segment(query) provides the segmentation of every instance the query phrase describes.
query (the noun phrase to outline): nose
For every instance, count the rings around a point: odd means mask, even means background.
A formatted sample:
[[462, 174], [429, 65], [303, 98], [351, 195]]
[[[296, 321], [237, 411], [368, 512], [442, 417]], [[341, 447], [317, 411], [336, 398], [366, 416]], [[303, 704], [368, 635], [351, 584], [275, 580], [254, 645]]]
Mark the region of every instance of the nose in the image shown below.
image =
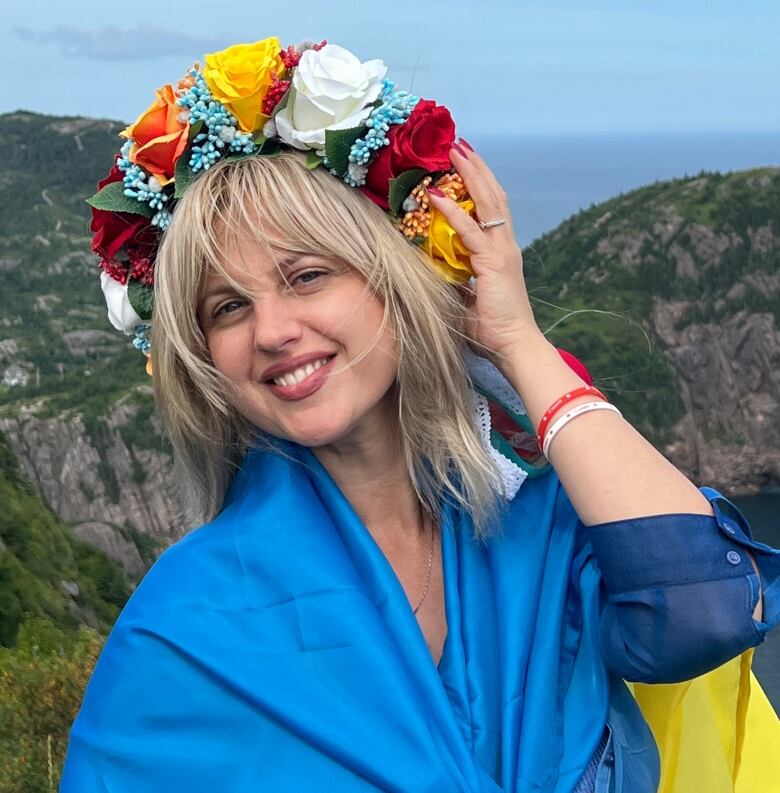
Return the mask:
[[254, 347], [265, 352], [275, 352], [283, 350], [300, 339], [302, 331], [302, 324], [299, 317], [299, 308], [296, 301], [280, 295], [268, 296], [254, 301], [253, 307], [254, 333]]

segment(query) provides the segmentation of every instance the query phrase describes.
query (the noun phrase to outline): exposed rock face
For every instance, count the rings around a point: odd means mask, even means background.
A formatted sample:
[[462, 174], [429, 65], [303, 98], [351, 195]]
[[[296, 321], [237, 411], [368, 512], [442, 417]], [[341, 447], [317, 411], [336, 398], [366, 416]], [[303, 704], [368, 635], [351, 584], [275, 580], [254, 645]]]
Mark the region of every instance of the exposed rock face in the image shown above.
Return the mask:
[[40, 419], [32, 415], [0, 419], [0, 430], [6, 435], [24, 471], [60, 519], [76, 525], [76, 534], [100, 548], [123, 565], [130, 574], [140, 572], [144, 566], [136, 548], [109, 524], [128, 527], [170, 541], [181, 536], [179, 515], [180, 511], [171, 474], [171, 462], [168, 454], [126, 443], [119, 429], [135, 415], [133, 407], [117, 407], [108, 418], [99, 420], [100, 432], [99, 443], [90, 436], [81, 417]]
[[121, 345], [122, 341], [116, 334], [98, 330], [87, 330], [83, 331], [71, 331], [63, 333], [63, 339], [71, 356], [83, 356], [89, 354], [105, 354], [112, 351], [116, 351]]
[[90, 521], [73, 527], [73, 532], [76, 537], [104, 552], [107, 556], [120, 562], [127, 573], [133, 578], [140, 576], [146, 568], [135, 544], [125, 539], [117, 529], [105, 523], [97, 521]]
[[692, 324], [677, 332], [674, 327], [689, 307], [686, 303], [665, 303], [658, 301], [652, 316], [654, 329], [667, 345], [666, 353], [678, 376], [687, 413], [672, 429], [676, 439], [663, 450], [668, 458], [696, 481], [711, 483], [724, 491], [745, 494], [758, 491], [761, 485], [780, 482], [780, 329], [776, 328], [773, 315], [741, 312], [720, 324]]
[[[555, 302], [566, 310], [608, 309], [619, 322], [636, 321], [647, 334], [648, 354], [640, 356], [629, 335], [614, 331], [606, 322], [592, 325], [606, 342], [601, 346], [588, 337], [588, 321], [573, 322], [569, 333], [554, 310], [534, 307], [548, 324], [560, 324], [555, 342], [574, 351], [582, 349], [598, 383], [601, 374], [607, 387], [616, 383], [616, 398], [648, 436], [653, 434], [660, 450], [695, 482], [709, 484], [733, 495], [751, 495], [766, 486], [780, 486], [780, 168], [768, 167], [754, 171], [706, 175], [650, 185], [587, 210], [533, 244], [533, 251], [543, 267], [534, 286], [558, 297]], [[641, 373], [646, 367], [652, 374], [643, 380]]]

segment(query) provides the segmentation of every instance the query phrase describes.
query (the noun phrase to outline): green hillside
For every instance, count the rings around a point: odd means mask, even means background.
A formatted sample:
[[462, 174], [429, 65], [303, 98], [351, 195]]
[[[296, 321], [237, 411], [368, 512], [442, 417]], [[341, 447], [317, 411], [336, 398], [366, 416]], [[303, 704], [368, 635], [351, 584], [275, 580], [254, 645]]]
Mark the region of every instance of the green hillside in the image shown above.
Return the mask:
[[[110, 168], [117, 146], [118, 123], [75, 118], [58, 118], [20, 112], [0, 117], [0, 203], [4, 207], [0, 217], [0, 335], [14, 339], [18, 351], [5, 357], [29, 370], [31, 376], [25, 389], [0, 387], [0, 405], [41, 399], [52, 414], [75, 405], [89, 412], [99, 411], [134, 383], [143, 383], [145, 376], [137, 354], [107, 323], [95, 259], [90, 253], [89, 214], [84, 199], [94, 192], [96, 181]], [[69, 332], [89, 330], [100, 331], [83, 339], [68, 337]], [[123, 367], [126, 377], [116, 378], [117, 366]]]
[[[525, 254], [529, 290], [535, 299], [537, 320], [543, 328], [555, 327], [550, 337], [585, 360], [602, 388], [606, 388], [625, 414], [659, 445], [669, 438], [669, 429], [685, 412], [681, 394], [681, 372], [673, 366], [669, 348], [693, 325], [720, 326], [732, 317], [770, 315], [780, 330], [780, 168], [768, 168], [730, 174], [708, 173], [649, 185], [580, 212], [532, 244]], [[673, 305], [679, 315], [666, 339], [659, 337], [654, 311]]]
[[131, 592], [131, 585], [119, 565], [85, 543], [78, 541], [41, 501], [31, 484], [20, 472], [16, 459], [4, 439], [0, 436], [0, 593], [0, 645], [10, 647], [14, 645], [20, 624], [29, 616], [44, 617], [60, 628], [73, 631], [81, 624], [89, 624], [105, 633], [109, 629]]

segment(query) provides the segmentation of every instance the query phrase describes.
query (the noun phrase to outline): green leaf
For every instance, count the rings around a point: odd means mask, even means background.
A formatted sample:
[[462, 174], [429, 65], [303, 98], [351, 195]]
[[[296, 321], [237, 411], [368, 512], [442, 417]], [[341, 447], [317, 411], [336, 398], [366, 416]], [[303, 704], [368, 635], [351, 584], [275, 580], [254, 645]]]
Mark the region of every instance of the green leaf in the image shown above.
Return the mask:
[[131, 197], [124, 195], [124, 182], [118, 181], [107, 185], [87, 200], [88, 204], [97, 209], [115, 212], [126, 212], [151, 217], [155, 213], [148, 204]]
[[347, 170], [349, 162], [348, 158], [352, 145], [367, 131], [363, 125], [355, 128], [343, 130], [326, 130], [325, 137], [325, 145], [326, 155], [329, 163], [339, 176], [344, 176]]
[[189, 161], [191, 156], [190, 150], [188, 147], [179, 157], [176, 163], [174, 173], [174, 185], [175, 189], [174, 198], [181, 198], [196, 176], [192, 171], [189, 165]]
[[404, 172], [397, 177], [389, 182], [388, 195], [389, 210], [394, 217], [398, 217], [401, 213], [403, 203], [412, 191], [423, 179], [427, 173], [425, 169], [415, 168]]
[[267, 139], [263, 133], [260, 129], [253, 138], [253, 142], [258, 146], [262, 148], [265, 143]]
[[266, 155], [270, 155], [272, 156], [280, 153], [282, 149], [281, 142], [274, 138], [268, 138], [263, 144], [259, 152], [255, 152], [255, 154]]
[[154, 292], [153, 287], [143, 284], [136, 280], [128, 280], [128, 298], [132, 307], [142, 320], [151, 320], [154, 306]]
[[307, 153], [306, 160], [306, 168], [312, 170], [316, 168], [323, 163], [323, 158], [319, 157], [316, 152], [311, 150]]
[[190, 126], [188, 134], [188, 142], [192, 143], [193, 139], [200, 133], [205, 123], [203, 119], [201, 119], [194, 124]]

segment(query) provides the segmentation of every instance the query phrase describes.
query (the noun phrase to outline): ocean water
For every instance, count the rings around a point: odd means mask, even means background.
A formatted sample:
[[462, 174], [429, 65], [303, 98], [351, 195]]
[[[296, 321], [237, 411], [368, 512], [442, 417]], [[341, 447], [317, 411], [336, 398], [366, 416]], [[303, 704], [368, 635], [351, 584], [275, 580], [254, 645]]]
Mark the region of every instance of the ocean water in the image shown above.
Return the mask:
[[780, 166], [780, 131], [773, 133], [672, 133], [566, 136], [521, 134], [511, 137], [475, 137], [469, 141], [486, 160], [509, 195], [515, 229], [521, 245], [527, 245], [543, 233], [551, 230], [566, 218], [591, 205], [653, 182], [697, 174], [703, 170], [725, 172], [771, 165]]

